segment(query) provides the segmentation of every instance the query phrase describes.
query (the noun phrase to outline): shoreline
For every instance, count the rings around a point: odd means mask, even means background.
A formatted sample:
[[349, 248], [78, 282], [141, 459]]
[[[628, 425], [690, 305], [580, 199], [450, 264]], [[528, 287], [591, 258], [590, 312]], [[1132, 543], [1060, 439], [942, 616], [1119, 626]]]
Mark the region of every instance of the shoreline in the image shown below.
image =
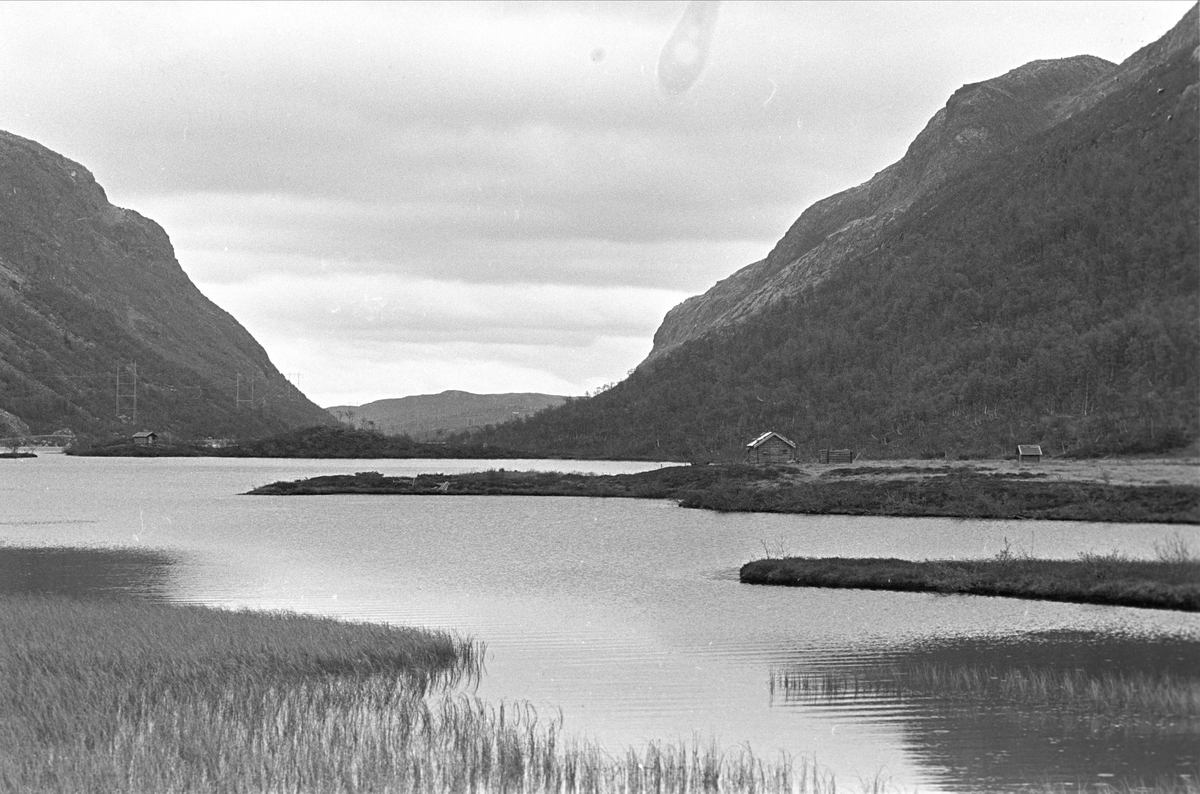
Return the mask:
[[390, 477], [374, 471], [270, 483], [251, 490], [248, 495], [282, 496], [348, 494], [397, 495], [501, 495], [673, 499], [682, 507], [729, 512], [757, 512], [954, 518], [1063, 520], [1127, 523], [1169, 523], [1200, 524], [1200, 484], [1154, 480], [1141, 483], [1115, 480], [1105, 472], [1105, 479], [1067, 478], [1025, 468], [1015, 470], [977, 465], [862, 465], [845, 468], [760, 467], [745, 465], [672, 466], [633, 474], [592, 475], [496, 470], [462, 474], [421, 474], [414, 477]]
[[1200, 560], [1181, 541], [1159, 549], [1158, 560], [1137, 560], [1114, 553], [1107, 555], [1088, 554], [1073, 560], [1040, 559], [1003, 552], [991, 560], [936, 560], [914, 561], [891, 558], [770, 558], [751, 561], [741, 567], [738, 581], [751, 585], [860, 589], [986, 596], [1195, 612], [1200, 611]]

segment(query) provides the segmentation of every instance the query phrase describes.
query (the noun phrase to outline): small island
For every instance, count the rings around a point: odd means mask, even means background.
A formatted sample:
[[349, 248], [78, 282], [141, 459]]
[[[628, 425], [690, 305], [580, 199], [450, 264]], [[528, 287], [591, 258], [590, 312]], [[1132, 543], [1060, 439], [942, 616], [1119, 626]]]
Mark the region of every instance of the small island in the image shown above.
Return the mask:
[[872, 558], [812, 558], [796, 557], [753, 560], [740, 568], [742, 583], [804, 587], [843, 588], [997, 596], [1080, 603], [1200, 612], [1200, 561], [1180, 539], [1175, 543], [1160, 548], [1157, 560], [1134, 559], [1118, 554], [1086, 554], [1072, 560], [1039, 559], [1005, 552], [986, 560], [934, 560], [918, 561]]

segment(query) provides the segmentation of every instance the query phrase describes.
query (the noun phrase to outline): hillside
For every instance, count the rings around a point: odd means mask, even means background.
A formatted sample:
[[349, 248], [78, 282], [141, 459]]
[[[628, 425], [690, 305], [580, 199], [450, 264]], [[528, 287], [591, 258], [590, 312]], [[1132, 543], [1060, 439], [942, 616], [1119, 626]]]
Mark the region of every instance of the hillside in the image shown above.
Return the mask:
[[254, 436], [302, 425], [329, 423], [329, 416], [299, 393], [273, 366], [264, 350], [234, 318], [207, 299], [180, 268], [164, 229], [134, 211], [113, 206], [88, 169], [31, 141], [0, 131], [0, 414], [15, 417], [4, 426], [24, 432], [48, 433], [65, 428], [84, 433], [121, 433], [146, 427], [177, 436]]
[[534, 393], [479, 394], [454, 390], [450, 390], [435, 394], [378, 400], [358, 406], [330, 406], [327, 411], [340, 421], [353, 427], [366, 428], [393, 435], [406, 435], [416, 440], [429, 440], [441, 438], [447, 434], [475, 429], [529, 416], [546, 408], [564, 404], [566, 397]]
[[903, 158], [865, 183], [815, 203], [801, 215], [765, 259], [745, 267], [701, 295], [688, 299], [668, 312], [654, 338], [651, 361], [685, 341], [746, 318], [778, 301], [819, 283], [844, 261], [876, 248], [894, 231], [893, 226], [915, 201], [986, 157], [1047, 129], [1062, 120], [1072, 99], [1113, 68], [1113, 64], [1090, 55], [1059, 60], [1031, 62], [995, 79], [960, 87], [913, 141]]
[[[850, 447], [876, 457], [1010, 454], [1015, 443], [1042, 443], [1050, 454], [1159, 451], [1185, 444], [1200, 432], [1200, 234], [1200, 109], [1198, 105], [1197, 14], [1195, 7], [1173, 31], [1072, 95], [1056, 95], [1051, 125], [959, 163], [958, 170], [901, 197], [908, 208], [890, 214], [870, 242], [836, 256], [822, 278], [782, 288], [735, 322], [700, 322], [611, 390], [483, 435], [488, 442], [544, 454], [700, 459], [739, 457], [745, 442], [769, 428], [798, 441], [803, 458], [825, 447]], [[793, 262], [797, 230], [811, 227], [802, 218], [774, 250]], [[968, 86], [954, 97], [984, 90]]]

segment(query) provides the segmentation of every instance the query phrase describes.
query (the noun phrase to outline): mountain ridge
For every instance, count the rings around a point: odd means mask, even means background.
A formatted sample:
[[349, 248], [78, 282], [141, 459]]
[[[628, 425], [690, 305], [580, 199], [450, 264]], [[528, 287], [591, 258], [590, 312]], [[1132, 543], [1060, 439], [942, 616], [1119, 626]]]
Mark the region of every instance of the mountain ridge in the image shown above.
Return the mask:
[[166, 231], [134, 210], [113, 206], [89, 169], [27, 138], [0, 131], [0, 406], [40, 434], [64, 428], [83, 433], [129, 432], [147, 425], [165, 434], [238, 436], [257, 435], [299, 425], [329, 422], [327, 416], [279, 373], [263, 348], [234, 318], [202, 294], [179, 265]]
[[839, 261], [875, 244], [880, 232], [919, 197], [978, 158], [1049, 128], [1062, 119], [1071, 97], [1117, 65], [1087, 55], [1030, 62], [992, 79], [959, 87], [913, 140], [903, 158], [875, 174], [870, 180], [818, 201], [806, 209], [764, 259], [743, 268], [702, 294], [687, 299], [669, 311], [655, 334], [648, 363], [679, 344], [718, 327], [744, 319], [778, 299], [819, 283]]
[[[610, 390], [481, 435], [477, 440], [545, 456], [568, 453], [599, 457], [739, 459], [749, 439], [772, 429], [797, 442], [801, 458], [814, 459], [821, 448], [851, 448], [869, 458], [1011, 456], [1017, 444], [1041, 444], [1048, 454], [1083, 455], [1157, 453], [1188, 447], [1200, 434], [1200, 47], [1196, 5], [1171, 32], [1129, 58], [1110, 86], [1084, 86], [1075, 96], [1057, 97], [1047, 113], [1065, 113], [1058, 123], [986, 154], [924, 191], [885, 224], [873, 241], [844, 256], [817, 283], [773, 299], [741, 319], [701, 331], [653, 357]], [[1063, 111], [1081, 95], [1080, 110]]]

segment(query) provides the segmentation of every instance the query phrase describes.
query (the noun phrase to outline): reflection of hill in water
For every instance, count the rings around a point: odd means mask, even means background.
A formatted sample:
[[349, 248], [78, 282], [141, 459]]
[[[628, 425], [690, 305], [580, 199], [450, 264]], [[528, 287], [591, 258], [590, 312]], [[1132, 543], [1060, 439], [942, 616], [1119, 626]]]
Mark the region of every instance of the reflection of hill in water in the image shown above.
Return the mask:
[[42, 548], [0, 547], [0, 595], [54, 595], [82, 598], [136, 597], [154, 599], [165, 599], [168, 589], [173, 558], [161, 552], [151, 550], [120, 548], [72, 548], [64, 547]]
[[[1055, 633], [1016, 638], [961, 639], [885, 650], [878, 667], [858, 667], [842, 673], [825, 665], [797, 665], [772, 671], [772, 699], [777, 706], [827, 710], [864, 722], [886, 722], [901, 734], [908, 751], [938, 785], [957, 791], [1008, 791], [1053, 784], [1147, 783], [1196, 775], [1200, 765], [1200, 717], [1195, 707], [1200, 679], [1200, 642], [1166, 638], [1119, 637], [1079, 633]], [[1190, 714], [1114, 709], [1077, 702], [995, 702], [937, 689], [915, 691], [896, 686], [896, 669], [921, 666], [953, 670], [984, 669], [1002, 671], [1014, 668], [1062, 677], [1075, 671], [1094, 681], [1112, 673], [1134, 678], [1175, 676], [1189, 693]]]

